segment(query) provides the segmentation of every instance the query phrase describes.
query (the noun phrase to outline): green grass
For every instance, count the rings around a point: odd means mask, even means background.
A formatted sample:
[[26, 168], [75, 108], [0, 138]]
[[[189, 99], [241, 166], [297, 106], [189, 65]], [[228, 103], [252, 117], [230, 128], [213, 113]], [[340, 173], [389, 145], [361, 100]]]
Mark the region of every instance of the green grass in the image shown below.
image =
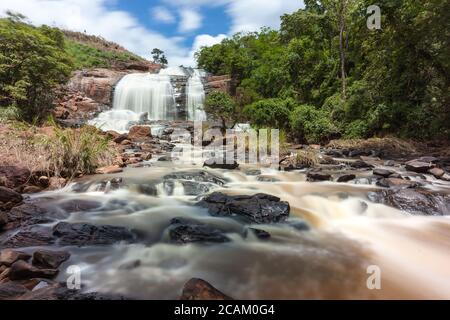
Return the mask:
[[73, 41], [73, 40], [66, 39], [65, 42], [66, 50], [70, 56], [74, 64], [75, 69], [91, 68], [98, 67], [104, 67], [106, 68], [111, 67], [112, 64], [117, 61], [124, 62], [141, 61], [143, 59], [129, 52], [122, 52], [101, 50], [92, 46]]

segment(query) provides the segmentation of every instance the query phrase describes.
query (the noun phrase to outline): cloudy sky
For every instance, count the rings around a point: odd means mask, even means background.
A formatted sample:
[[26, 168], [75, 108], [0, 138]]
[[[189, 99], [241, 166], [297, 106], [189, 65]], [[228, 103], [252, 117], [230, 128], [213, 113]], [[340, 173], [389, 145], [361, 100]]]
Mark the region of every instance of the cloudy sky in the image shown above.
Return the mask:
[[254, 31], [263, 26], [278, 28], [280, 21], [280, 15], [298, 10], [303, 6], [303, 0], [0, 0], [0, 16], [7, 10], [23, 13], [35, 25], [45, 24], [101, 36], [109, 40], [117, 42], [131, 51], [149, 59], [151, 50], [156, 47], [165, 51], [171, 65], [195, 65], [193, 55], [202, 46], [215, 44], [224, 38], [238, 31]]

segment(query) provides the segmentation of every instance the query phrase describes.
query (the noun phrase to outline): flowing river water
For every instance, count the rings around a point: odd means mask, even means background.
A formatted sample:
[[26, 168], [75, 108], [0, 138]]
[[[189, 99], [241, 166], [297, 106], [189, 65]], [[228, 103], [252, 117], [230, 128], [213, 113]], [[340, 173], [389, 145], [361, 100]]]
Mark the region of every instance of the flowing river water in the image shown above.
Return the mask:
[[[123, 173], [87, 177], [60, 190], [33, 195], [31, 201], [45, 203], [60, 221], [85, 222], [92, 224], [122, 226], [135, 230], [140, 234], [138, 243], [118, 243], [109, 246], [65, 247], [71, 254], [71, 258], [63, 264], [61, 270], [71, 265], [81, 266], [81, 279], [85, 290], [117, 294], [144, 299], [176, 299], [186, 281], [194, 277], [206, 280], [220, 290], [236, 299], [357, 299], [404, 298], [409, 299], [450, 298], [450, 220], [445, 216], [413, 216], [382, 204], [376, 204], [367, 199], [368, 194], [379, 189], [374, 185], [327, 182], [307, 182], [304, 171], [285, 172], [263, 167], [241, 165], [238, 170], [212, 169], [193, 164], [165, 162], [152, 159], [139, 168], [125, 168]], [[289, 203], [291, 209], [289, 223], [260, 225], [254, 226], [270, 233], [271, 239], [262, 240], [251, 234], [244, 236], [243, 225], [230, 218], [211, 217], [206, 209], [194, 205], [200, 197], [213, 191], [236, 195], [265, 193], [276, 196]], [[167, 227], [171, 219], [177, 217], [187, 217], [226, 229], [231, 242], [216, 244], [172, 244], [167, 241]], [[225, 183], [200, 182], [188, 176], [183, 179], [166, 179], [180, 173], [207, 172]], [[381, 272], [381, 289], [367, 289], [368, 266], [377, 266]], [[92, 204], [67, 212], [63, 204], [74, 200]], [[122, 178], [121, 185], [114, 187], [109, 181], [114, 178]], [[68, 275], [61, 271], [57, 279], [64, 282]], [[449, 186], [443, 185], [443, 191], [449, 193]], [[294, 227], [308, 224], [309, 229]]]

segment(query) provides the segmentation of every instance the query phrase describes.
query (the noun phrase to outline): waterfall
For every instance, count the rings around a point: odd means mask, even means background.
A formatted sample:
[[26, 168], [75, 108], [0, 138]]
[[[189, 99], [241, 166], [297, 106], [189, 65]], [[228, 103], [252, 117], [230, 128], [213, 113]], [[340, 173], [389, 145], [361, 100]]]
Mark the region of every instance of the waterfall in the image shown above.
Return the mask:
[[205, 97], [205, 93], [204, 88], [201, 77], [201, 74], [199, 70], [194, 70], [193, 74], [188, 80], [186, 92], [187, 92], [187, 102], [188, 120], [198, 121], [202, 121], [206, 120], [206, 114], [203, 108]]
[[117, 85], [115, 89], [113, 104], [113, 110], [130, 110], [138, 114], [148, 112], [149, 119], [154, 120], [171, 120], [175, 118], [176, 112], [173, 90], [170, 80], [170, 76], [163, 74], [144, 74], [138, 73], [124, 76]]

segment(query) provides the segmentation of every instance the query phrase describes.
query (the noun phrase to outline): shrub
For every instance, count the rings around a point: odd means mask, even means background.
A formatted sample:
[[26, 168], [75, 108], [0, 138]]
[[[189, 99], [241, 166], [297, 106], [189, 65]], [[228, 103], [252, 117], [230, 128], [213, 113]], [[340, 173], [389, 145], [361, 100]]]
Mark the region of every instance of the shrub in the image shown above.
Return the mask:
[[303, 141], [310, 143], [320, 143], [329, 140], [337, 131], [335, 127], [332, 123], [327, 112], [323, 110], [318, 110], [309, 105], [300, 105], [294, 109], [290, 115], [290, 123], [293, 135]]
[[286, 100], [275, 98], [277, 99], [269, 99], [261, 100], [249, 105], [244, 108], [244, 113], [249, 120], [251, 124], [257, 127], [271, 127], [279, 129], [284, 129], [289, 128], [289, 116], [291, 111], [295, 106], [295, 101], [292, 99], [284, 99]]
[[236, 107], [235, 101], [233, 99], [229, 94], [221, 91], [211, 91], [207, 96], [205, 101], [205, 105], [204, 109], [207, 114], [216, 119], [221, 120], [222, 124], [222, 129], [226, 130], [226, 124], [228, 121], [235, 122], [237, 118]]

